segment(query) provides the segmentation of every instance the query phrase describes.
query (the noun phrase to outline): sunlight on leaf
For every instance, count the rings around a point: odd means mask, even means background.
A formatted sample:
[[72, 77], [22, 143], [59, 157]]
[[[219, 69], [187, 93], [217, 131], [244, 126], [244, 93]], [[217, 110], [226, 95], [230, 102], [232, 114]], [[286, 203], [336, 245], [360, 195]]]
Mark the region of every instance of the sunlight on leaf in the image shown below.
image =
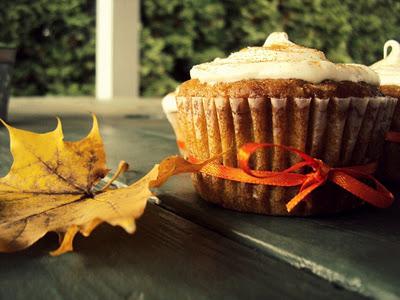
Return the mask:
[[10, 136], [10, 146], [14, 161], [8, 174], [0, 180], [0, 252], [11, 252], [27, 248], [50, 231], [58, 233], [60, 240], [59, 248], [51, 252], [52, 255], [59, 255], [73, 250], [73, 239], [78, 232], [87, 237], [100, 224], [104, 222], [124, 228], [129, 234], [137, 230], [135, 220], [143, 214], [147, 201], [152, 194], [149, 188], [161, 186], [170, 176], [180, 173], [199, 171], [204, 164], [192, 164], [178, 156], [167, 157], [159, 165], [155, 165], [149, 173], [136, 182], [124, 188], [116, 189], [109, 189], [111, 182], [128, 169], [128, 164], [122, 161], [110, 182], [100, 192], [94, 192], [92, 187], [109, 172], [106, 166], [106, 156], [96, 117], [93, 115], [93, 126], [87, 137], [77, 142], [64, 142], [62, 127], [59, 119], [56, 129], [48, 133], [40, 134], [14, 128], [4, 122]]

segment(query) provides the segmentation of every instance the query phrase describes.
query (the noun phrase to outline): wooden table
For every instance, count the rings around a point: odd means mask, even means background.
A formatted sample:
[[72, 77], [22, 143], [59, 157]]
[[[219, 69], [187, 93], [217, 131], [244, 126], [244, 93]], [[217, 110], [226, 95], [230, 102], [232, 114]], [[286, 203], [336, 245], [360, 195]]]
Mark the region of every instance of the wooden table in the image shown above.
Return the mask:
[[[367, 208], [339, 216], [312, 218], [294, 218], [272, 217], [234, 212], [205, 203], [195, 194], [188, 175], [179, 175], [172, 179], [161, 189], [157, 191], [160, 203], [150, 203], [138, 224], [137, 233], [129, 235], [119, 228], [102, 225], [88, 238], [78, 237], [75, 242], [75, 251], [55, 258], [47, 254], [56, 247], [57, 237], [50, 233], [29, 249], [14, 254], [0, 254], [0, 299], [259, 299], [352, 299], [365, 298], [400, 299], [400, 212], [398, 203], [386, 210]], [[101, 130], [107, 150], [109, 167], [115, 168], [119, 160], [123, 159], [129, 162], [132, 168], [121, 180], [131, 182], [143, 175], [157, 162], [166, 156], [177, 152], [173, 134], [166, 120], [136, 116], [100, 118]], [[87, 133], [91, 125], [90, 116], [63, 118], [66, 139], [79, 139]], [[25, 117], [12, 120], [14, 126], [41, 132], [55, 128], [55, 119], [48, 117]], [[0, 129], [1, 174], [5, 175], [10, 165], [7, 131]]]

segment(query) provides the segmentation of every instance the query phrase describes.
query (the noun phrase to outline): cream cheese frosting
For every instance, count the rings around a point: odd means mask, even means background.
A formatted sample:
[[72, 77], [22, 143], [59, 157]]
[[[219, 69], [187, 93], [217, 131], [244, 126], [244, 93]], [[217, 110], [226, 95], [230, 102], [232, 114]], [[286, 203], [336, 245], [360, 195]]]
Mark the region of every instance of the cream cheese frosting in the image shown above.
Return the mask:
[[319, 83], [325, 80], [342, 81], [365, 82], [374, 85], [379, 85], [379, 79], [378, 75], [366, 66], [355, 64], [337, 64], [333, 63], [326, 58], [323, 52], [313, 49], [300, 46], [290, 41], [287, 34], [283, 32], [275, 32], [270, 34], [262, 47], [249, 47], [237, 52], [233, 53], [226, 58], [217, 58], [212, 62], [200, 64], [195, 66], [191, 69], [190, 74], [192, 79], [197, 79], [204, 83], [213, 84], [220, 82], [232, 82], [249, 79], [298, 79], [314, 83]]
[[[381, 85], [400, 85], [400, 43], [394, 40], [390, 40], [385, 43], [383, 53], [384, 58], [371, 66], [371, 70], [372, 69], [377, 72], [380, 78]], [[391, 52], [388, 54], [389, 48], [391, 48]]]

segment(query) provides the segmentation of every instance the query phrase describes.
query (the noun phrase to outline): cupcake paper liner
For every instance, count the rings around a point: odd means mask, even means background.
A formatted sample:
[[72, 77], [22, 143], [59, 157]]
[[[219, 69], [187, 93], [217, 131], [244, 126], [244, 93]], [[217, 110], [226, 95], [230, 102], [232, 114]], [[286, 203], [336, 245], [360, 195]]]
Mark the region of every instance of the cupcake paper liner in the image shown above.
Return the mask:
[[[232, 167], [237, 167], [237, 156], [236, 149], [248, 142], [271, 143], [287, 145], [303, 151], [333, 167], [357, 165], [377, 161], [381, 155], [384, 139], [384, 134], [389, 128], [397, 99], [388, 97], [308, 99], [300, 98], [231, 98], [177, 97], [179, 123], [187, 148], [188, 154], [200, 160], [204, 160], [233, 148], [233, 150], [225, 153], [218, 163]], [[236, 210], [277, 215], [287, 215], [285, 204], [297, 193], [298, 187], [279, 187], [249, 184], [222, 179], [199, 173], [193, 175], [193, 182], [197, 191], [203, 199]], [[337, 187], [326, 184], [295, 208], [290, 215], [306, 215], [345, 210], [360, 205], [360, 201]], [[289, 167], [300, 160], [298, 156], [279, 149], [257, 152], [251, 160], [251, 167], [258, 170], [270, 170], [277, 171]]]
[[179, 152], [182, 156], [186, 156], [185, 149], [178, 145], [180, 145], [179, 141], [184, 141], [183, 134], [181, 133], [181, 129], [179, 125], [178, 114], [177, 112], [165, 112], [165, 114], [173, 130], [176, 137], [176, 139], [178, 143], [177, 144]]
[[[384, 149], [384, 154], [381, 161], [380, 172], [379, 172], [382, 177], [388, 180], [398, 183], [400, 182], [400, 144], [393, 142], [385, 142]], [[399, 101], [395, 107], [393, 117], [393, 121], [392, 119], [390, 130], [396, 132], [400, 132], [400, 103]]]

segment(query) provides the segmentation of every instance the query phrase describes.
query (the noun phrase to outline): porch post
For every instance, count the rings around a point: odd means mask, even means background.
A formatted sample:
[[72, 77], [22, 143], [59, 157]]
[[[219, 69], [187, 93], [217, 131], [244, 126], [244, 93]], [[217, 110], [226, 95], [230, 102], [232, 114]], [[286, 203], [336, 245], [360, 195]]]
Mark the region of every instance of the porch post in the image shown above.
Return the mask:
[[98, 100], [105, 101], [120, 97], [129, 98], [137, 98], [139, 94], [139, 47], [140, 5], [139, 0], [96, 0], [96, 97]]

